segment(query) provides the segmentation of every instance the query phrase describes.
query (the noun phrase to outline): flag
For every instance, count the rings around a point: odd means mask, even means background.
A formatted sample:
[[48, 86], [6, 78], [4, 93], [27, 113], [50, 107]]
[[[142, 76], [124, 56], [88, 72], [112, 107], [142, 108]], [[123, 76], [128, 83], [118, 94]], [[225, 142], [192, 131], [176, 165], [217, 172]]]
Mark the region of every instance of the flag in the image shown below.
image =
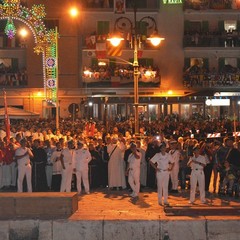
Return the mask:
[[142, 58], [143, 54], [143, 50], [141, 49], [139, 49], [137, 53], [138, 58]]
[[5, 129], [6, 133], [7, 143], [9, 143], [10, 139], [10, 122], [8, 114], [7, 105], [6, 93], [4, 90], [3, 94], [4, 92], [4, 99], [5, 115], [4, 117], [5, 121]]
[[102, 43], [96, 43], [96, 49], [95, 54], [96, 52], [96, 56], [98, 59], [102, 59], [106, 58], [107, 53], [106, 48], [106, 42]]
[[89, 49], [95, 49], [96, 47], [96, 36], [95, 35], [91, 35], [91, 36], [86, 37], [85, 42], [86, 40], [86, 47]]
[[121, 56], [122, 54], [123, 42], [122, 42], [117, 46], [116, 47], [114, 46], [109, 42], [107, 45], [108, 45], [107, 48], [107, 55], [110, 56]]

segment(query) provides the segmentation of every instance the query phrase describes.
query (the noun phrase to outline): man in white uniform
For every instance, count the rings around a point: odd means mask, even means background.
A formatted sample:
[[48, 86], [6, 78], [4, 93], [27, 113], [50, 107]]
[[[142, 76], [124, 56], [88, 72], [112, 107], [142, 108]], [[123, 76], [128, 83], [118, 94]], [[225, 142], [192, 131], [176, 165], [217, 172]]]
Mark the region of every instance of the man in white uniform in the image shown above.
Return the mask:
[[133, 191], [131, 195], [131, 197], [135, 198], [139, 196], [138, 195], [140, 190], [140, 174], [141, 156], [141, 152], [137, 150], [137, 147], [135, 143], [131, 143], [130, 148], [130, 149], [132, 152], [128, 157], [128, 165], [127, 169], [128, 179], [129, 184]]
[[68, 147], [63, 149], [60, 156], [60, 160], [62, 165], [62, 176], [60, 192], [71, 192], [71, 185], [73, 169], [72, 166], [73, 159], [73, 155], [74, 149], [73, 150], [74, 145], [72, 140], [71, 139], [68, 143]]
[[18, 192], [23, 192], [23, 180], [25, 175], [26, 175], [27, 185], [28, 192], [32, 192], [32, 168], [30, 162], [30, 158], [34, 157], [32, 151], [28, 148], [26, 147], [27, 143], [27, 140], [23, 138], [23, 139], [20, 140], [20, 146], [15, 152], [15, 159], [17, 160], [18, 168], [18, 178], [17, 182]]
[[178, 180], [179, 168], [180, 152], [177, 148], [177, 141], [173, 140], [171, 141], [170, 142], [170, 148], [171, 150], [169, 152], [171, 155], [174, 162], [174, 164], [172, 168], [172, 171], [170, 172], [170, 176], [172, 184], [172, 188], [171, 192], [174, 193], [178, 193]]
[[81, 193], [81, 184], [83, 180], [83, 182], [84, 188], [86, 193], [89, 194], [90, 193], [89, 184], [89, 180], [88, 173], [89, 169], [88, 165], [92, 158], [90, 153], [88, 149], [84, 148], [84, 143], [80, 141], [78, 141], [77, 146], [78, 148], [74, 151], [73, 158], [73, 169], [76, 174], [77, 182], [77, 189], [79, 196]]
[[172, 169], [173, 164], [174, 162], [170, 154], [166, 152], [166, 144], [162, 143], [159, 148], [160, 148], [160, 152], [155, 154], [150, 160], [150, 163], [155, 170], [156, 172], [157, 181], [158, 193], [158, 199], [159, 205], [162, 205], [162, 200], [164, 201], [164, 205], [168, 205], [168, 193], [169, 177], [169, 173]]
[[205, 156], [201, 155], [200, 154], [200, 150], [199, 146], [195, 146], [193, 149], [193, 152], [194, 156], [190, 157], [188, 164], [189, 167], [190, 165], [192, 170], [191, 172], [191, 176], [190, 183], [191, 187], [190, 192], [190, 199], [189, 203], [192, 204], [194, 203], [195, 199], [196, 190], [197, 184], [198, 182], [200, 194], [200, 199], [201, 203], [206, 203], [205, 196], [205, 183], [204, 168], [206, 165], [206, 160]]

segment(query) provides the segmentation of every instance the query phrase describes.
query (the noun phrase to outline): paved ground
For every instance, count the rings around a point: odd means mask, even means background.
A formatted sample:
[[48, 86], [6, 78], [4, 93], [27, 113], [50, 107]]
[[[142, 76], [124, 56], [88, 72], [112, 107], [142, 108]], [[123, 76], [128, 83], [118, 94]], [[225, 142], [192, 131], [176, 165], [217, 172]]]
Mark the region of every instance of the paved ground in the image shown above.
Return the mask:
[[[71, 216], [71, 220], [83, 219], [88, 220], [98, 220], [102, 219], [109, 220], [119, 219], [136, 220], [134, 219], [143, 220], [147, 220], [145, 219], [153, 220], [161, 218], [166, 218], [166, 214], [164, 211], [164, 207], [158, 205], [157, 194], [155, 191], [145, 188], [143, 192], [141, 192], [138, 200], [132, 201], [127, 190], [117, 191], [111, 191], [107, 189], [97, 189], [88, 195], [84, 195], [79, 196], [79, 210], [75, 214]], [[191, 205], [188, 203], [189, 199], [189, 190], [186, 190], [177, 194], [170, 194], [169, 197], [170, 208], [175, 208], [179, 207], [184, 209], [189, 208], [212, 209], [217, 207], [220, 211], [225, 208], [231, 208], [233, 213], [234, 209], [240, 210], [240, 200], [233, 197], [224, 196], [220, 198], [217, 194], [209, 193], [207, 196], [208, 204], [201, 204], [198, 196], [197, 195], [195, 205]], [[226, 215], [237, 215], [235, 214], [227, 213]], [[191, 217], [191, 213], [188, 213]]]

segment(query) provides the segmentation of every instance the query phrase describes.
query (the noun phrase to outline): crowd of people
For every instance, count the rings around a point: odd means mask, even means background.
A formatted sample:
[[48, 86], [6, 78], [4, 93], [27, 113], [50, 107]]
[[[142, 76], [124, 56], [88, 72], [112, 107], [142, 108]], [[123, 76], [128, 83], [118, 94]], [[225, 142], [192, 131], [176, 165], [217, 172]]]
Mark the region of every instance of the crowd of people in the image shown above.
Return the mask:
[[[133, 134], [134, 130], [130, 121], [118, 122], [110, 122], [107, 130], [102, 122], [94, 121], [77, 120], [73, 122], [66, 119], [61, 121], [59, 129], [55, 129], [55, 121], [45, 119], [17, 121], [11, 123], [11, 139], [7, 140], [4, 124], [1, 125], [0, 136], [0, 186], [2, 190], [35, 192], [50, 191], [71, 192], [75, 187], [78, 194], [89, 194], [91, 190], [103, 187], [111, 190], [122, 189], [131, 189], [131, 198], [137, 198], [142, 188], [147, 187], [153, 190], [157, 189], [159, 205], [168, 204], [168, 193], [176, 194], [187, 189], [190, 185], [190, 204], [194, 203], [197, 184], [199, 188], [201, 202], [206, 203], [205, 193], [209, 192], [210, 180], [213, 173], [213, 192], [218, 194], [239, 197], [240, 175], [240, 145], [238, 139], [233, 137], [233, 122], [229, 120], [181, 120], [173, 116], [167, 116], [162, 121], [140, 122], [140, 131], [138, 135]], [[218, 132], [226, 137], [218, 139], [208, 139], [206, 134]], [[234, 126], [238, 131], [239, 127], [235, 122]], [[220, 177], [219, 189], [217, 182]]]
[[228, 86], [239, 86], [240, 84], [240, 69], [231, 67], [229, 71], [229, 68], [225, 67], [220, 71], [219, 72], [214, 68], [210, 71], [207, 69], [203, 67], [196, 66], [192, 66], [184, 72], [183, 79], [183, 85], [186, 87], [207, 87]]

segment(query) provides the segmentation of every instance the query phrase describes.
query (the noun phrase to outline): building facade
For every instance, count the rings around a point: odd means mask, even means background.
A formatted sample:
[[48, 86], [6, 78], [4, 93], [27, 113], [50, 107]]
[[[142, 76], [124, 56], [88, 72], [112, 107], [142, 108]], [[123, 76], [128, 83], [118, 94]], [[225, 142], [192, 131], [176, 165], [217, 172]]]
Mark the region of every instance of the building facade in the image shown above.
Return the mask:
[[[59, 32], [58, 47], [58, 97], [60, 109], [60, 118], [70, 117], [97, 118], [103, 120], [129, 119], [133, 117], [134, 109], [133, 54], [133, 36], [137, 36], [139, 71], [139, 117], [148, 120], [159, 119], [168, 114], [178, 114], [184, 118], [189, 118], [193, 115], [216, 118], [227, 116], [240, 115], [238, 110], [240, 54], [240, 24], [239, 5], [238, 1], [214, 1], [188, 0], [183, 3], [179, 0], [148, 1], [144, 0], [133, 1], [101, 0], [70, 1], [64, 0], [45, 1], [25, 0], [19, 2], [31, 10], [35, 4], [44, 4], [46, 13], [44, 20], [45, 25], [48, 30], [57, 26]], [[5, 33], [6, 21], [1, 20], [0, 50], [1, 86], [6, 89], [8, 98], [8, 105], [20, 107], [29, 111], [40, 113], [42, 117], [54, 117], [57, 109], [52, 105], [45, 101], [44, 95], [42, 55], [35, 55], [33, 50], [35, 43], [30, 31], [28, 35], [24, 37], [17, 34], [13, 39], [8, 39]], [[108, 43], [107, 39], [117, 28], [121, 30], [125, 40], [119, 48], [112, 48]], [[146, 38], [157, 28], [159, 34], [165, 39], [158, 48], [151, 47]], [[68, 13], [71, 7], [79, 8], [79, 14], [74, 18]], [[15, 27], [19, 29], [24, 27], [28, 30], [24, 23], [14, 21]], [[136, 6], [136, 24], [134, 20], [134, 2]], [[225, 99], [230, 99], [228, 103], [219, 103]], [[218, 99], [217, 104], [212, 104], [212, 99]], [[152, 20], [156, 25], [151, 28]], [[4, 105], [1, 99], [0, 105]]]

